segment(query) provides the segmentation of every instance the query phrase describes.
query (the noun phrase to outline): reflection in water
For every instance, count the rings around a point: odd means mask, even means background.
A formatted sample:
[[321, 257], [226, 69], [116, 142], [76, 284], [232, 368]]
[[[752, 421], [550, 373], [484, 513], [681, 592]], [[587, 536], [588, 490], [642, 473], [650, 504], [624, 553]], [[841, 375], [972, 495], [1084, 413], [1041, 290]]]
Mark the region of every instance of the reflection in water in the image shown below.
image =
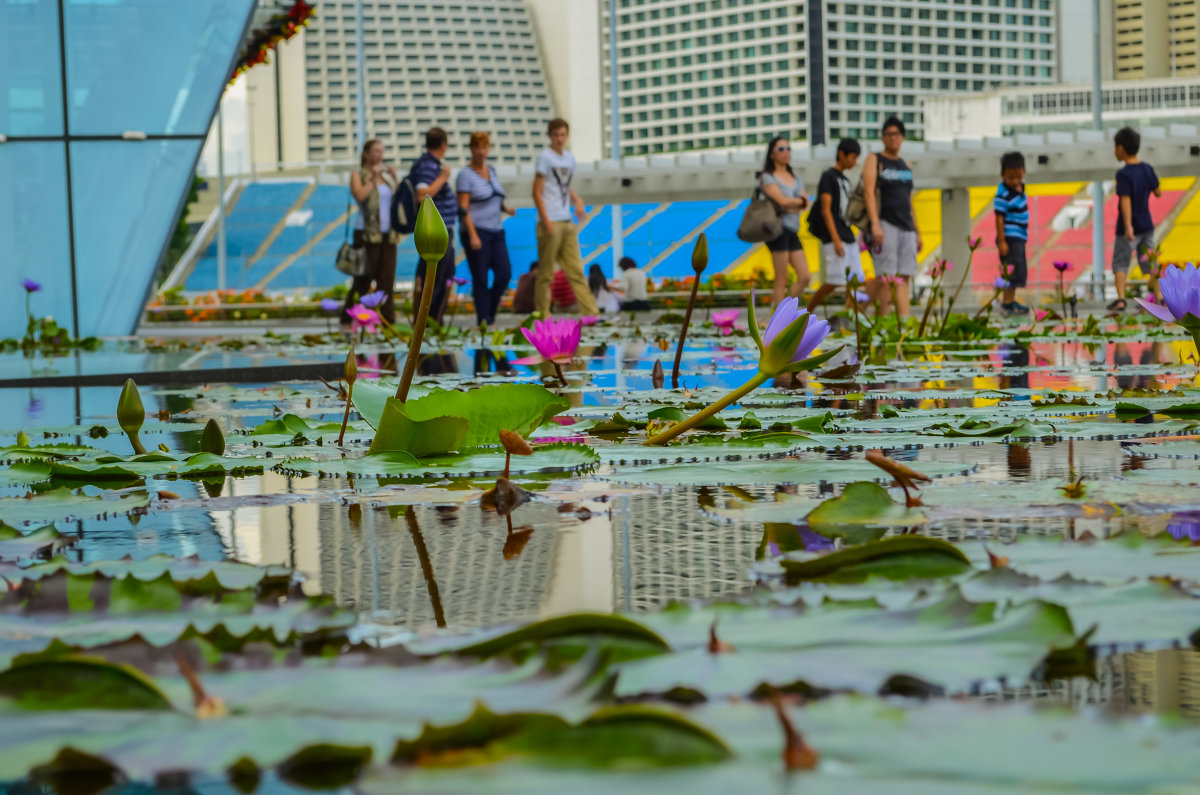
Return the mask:
[[1008, 687], [979, 695], [979, 699], [990, 702], [1031, 700], [1076, 707], [1102, 705], [1120, 712], [1136, 714], [1178, 714], [1194, 720], [1200, 720], [1200, 650], [1163, 649], [1155, 651], [1120, 653], [1101, 657], [1095, 661], [1095, 679], [1079, 677], [1049, 682], [1035, 682], [1019, 687]]
[[417, 520], [415, 510], [409, 508], [404, 511], [408, 529], [413, 541], [418, 557], [427, 588], [435, 622], [440, 629], [447, 626], [436, 579], [422, 533]]

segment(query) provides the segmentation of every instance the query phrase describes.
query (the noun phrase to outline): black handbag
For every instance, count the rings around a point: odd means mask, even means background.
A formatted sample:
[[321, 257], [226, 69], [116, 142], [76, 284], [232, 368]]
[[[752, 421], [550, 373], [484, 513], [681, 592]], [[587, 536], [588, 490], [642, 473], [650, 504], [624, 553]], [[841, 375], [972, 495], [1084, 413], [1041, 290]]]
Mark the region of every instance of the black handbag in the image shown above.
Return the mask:
[[348, 206], [345, 226], [344, 239], [336, 254], [335, 266], [340, 272], [355, 278], [367, 275], [369, 268], [365, 246], [355, 246], [351, 243], [350, 234], [350, 211], [353, 206], [352, 201]]

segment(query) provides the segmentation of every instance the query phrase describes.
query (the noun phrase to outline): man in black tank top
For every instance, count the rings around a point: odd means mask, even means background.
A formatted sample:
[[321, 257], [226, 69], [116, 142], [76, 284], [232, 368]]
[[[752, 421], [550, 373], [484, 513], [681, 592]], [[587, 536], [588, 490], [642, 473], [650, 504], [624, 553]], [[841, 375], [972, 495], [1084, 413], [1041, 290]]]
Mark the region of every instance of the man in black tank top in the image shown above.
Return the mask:
[[[896, 288], [897, 310], [902, 318], [907, 318], [910, 312], [910, 283], [917, 273], [917, 257], [922, 245], [912, 200], [913, 176], [911, 168], [900, 156], [900, 148], [905, 136], [904, 123], [896, 117], [890, 117], [884, 123], [881, 134], [885, 151], [868, 156], [863, 169], [864, 194], [871, 223], [871, 244], [876, 276], [898, 277]], [[886, 310], [891, 298], [891, 287], [878, 277], [871, 289], [873, 297], [880, 301], [881, 309]]]

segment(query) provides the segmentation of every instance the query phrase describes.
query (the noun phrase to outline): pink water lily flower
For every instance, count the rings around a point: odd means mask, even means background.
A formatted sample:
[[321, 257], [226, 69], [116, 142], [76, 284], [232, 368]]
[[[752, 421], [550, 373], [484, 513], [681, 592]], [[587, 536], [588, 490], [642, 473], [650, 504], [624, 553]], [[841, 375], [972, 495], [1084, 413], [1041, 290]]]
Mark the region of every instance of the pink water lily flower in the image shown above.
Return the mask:
[[530, 344], [538, 351], [538, 355], [511, 360], [513, 364], [531, 365], [546, 362], [561, 364], [569, 363], [580, 346], [582, 324], [581, 320], [570, 320], [551, 317], [543, 320], [535, 320], [533, 330], [522, 327], [521, 331]]
[[721, 330], [723, 335], [727, 336], [731, 335], [736, 326], [736, 320], [740, 314], [739, 310], [733, 309], [731, 310], [721, 310], [713, 313], [711, 320], [714, 326]]
[[1047, 317], [1049, 311], [1041, 309], [1036, 309], [1034, 312], [1034, 316], [1035, 322], [1040, 322]]
[[374, 333], [378, 330], [380, 322], [379, 315], [373, 310], [360, 303], [346, 311], [352, 321], [352, 331], [366, 330], [369, 333]]
[[1071, 269], [1072, 266], [1070, 262], [1066, 261], [1054, 261], [1052, 264], [1054, 268], [1061, 273]]

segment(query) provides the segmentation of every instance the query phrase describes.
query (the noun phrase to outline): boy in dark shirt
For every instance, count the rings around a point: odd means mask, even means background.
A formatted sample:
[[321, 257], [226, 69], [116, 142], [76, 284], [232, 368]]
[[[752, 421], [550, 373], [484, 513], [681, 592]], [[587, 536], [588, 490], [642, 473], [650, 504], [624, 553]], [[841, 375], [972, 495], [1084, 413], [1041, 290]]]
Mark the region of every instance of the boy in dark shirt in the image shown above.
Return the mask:
[[1126, 164], [1116, 172], [1116, 189], [1119, 205], [1112, 262], [1117, 297], [1107, 308], [1114, 311], [1122, 311], [1126, 308], [1125, 291], [1131, 258], [1135, 253], [1140, 259], [1154, 246], [1154, 223], [1149, 207], [1149, 195], [1162, 196], [1159, 181], [1153, 167], [1140, 161], [1137, 156], [1140, 146], [1140, 135], [1130, 127], [1124, 127], [1114, 136], [1114, 151], [1116, 158]]
[[1016, 301], [1016, 289], [1025, 287], [1027, 282], [1026, 244], [1028, 239], [1028, 205], [1023, 182], [1025, 174], [1025, 161], [1021, 152], [1009, 152], [1001, 157], [1002, 182], [998, 187], [993, 203], [997, 235], [996, 240], [1003, 270], [1008, 284], [1003, 293], [1001, 307], [1006, 314], [1028, 314], [1028, 307]]
[[847, 286], [848, 281], [854, 282], [847, 290], [846, 305], [853, 306], [852, 294], [856, 286], [864, 286], [865, 278], [854, 233], [845, 219], [845, 213], [851, 191], [850, 183], [844, 172], [854, 168], [862, 149], [855, 139], [845, 138], [838, 143], [835, 166], [822, 173], [817, 187], [817, 202], [808, 214], [809, 231], [820, 241], [821, 285], [808, 304], [809, 311], [814, 311], [833, 290], [840, 286]]

